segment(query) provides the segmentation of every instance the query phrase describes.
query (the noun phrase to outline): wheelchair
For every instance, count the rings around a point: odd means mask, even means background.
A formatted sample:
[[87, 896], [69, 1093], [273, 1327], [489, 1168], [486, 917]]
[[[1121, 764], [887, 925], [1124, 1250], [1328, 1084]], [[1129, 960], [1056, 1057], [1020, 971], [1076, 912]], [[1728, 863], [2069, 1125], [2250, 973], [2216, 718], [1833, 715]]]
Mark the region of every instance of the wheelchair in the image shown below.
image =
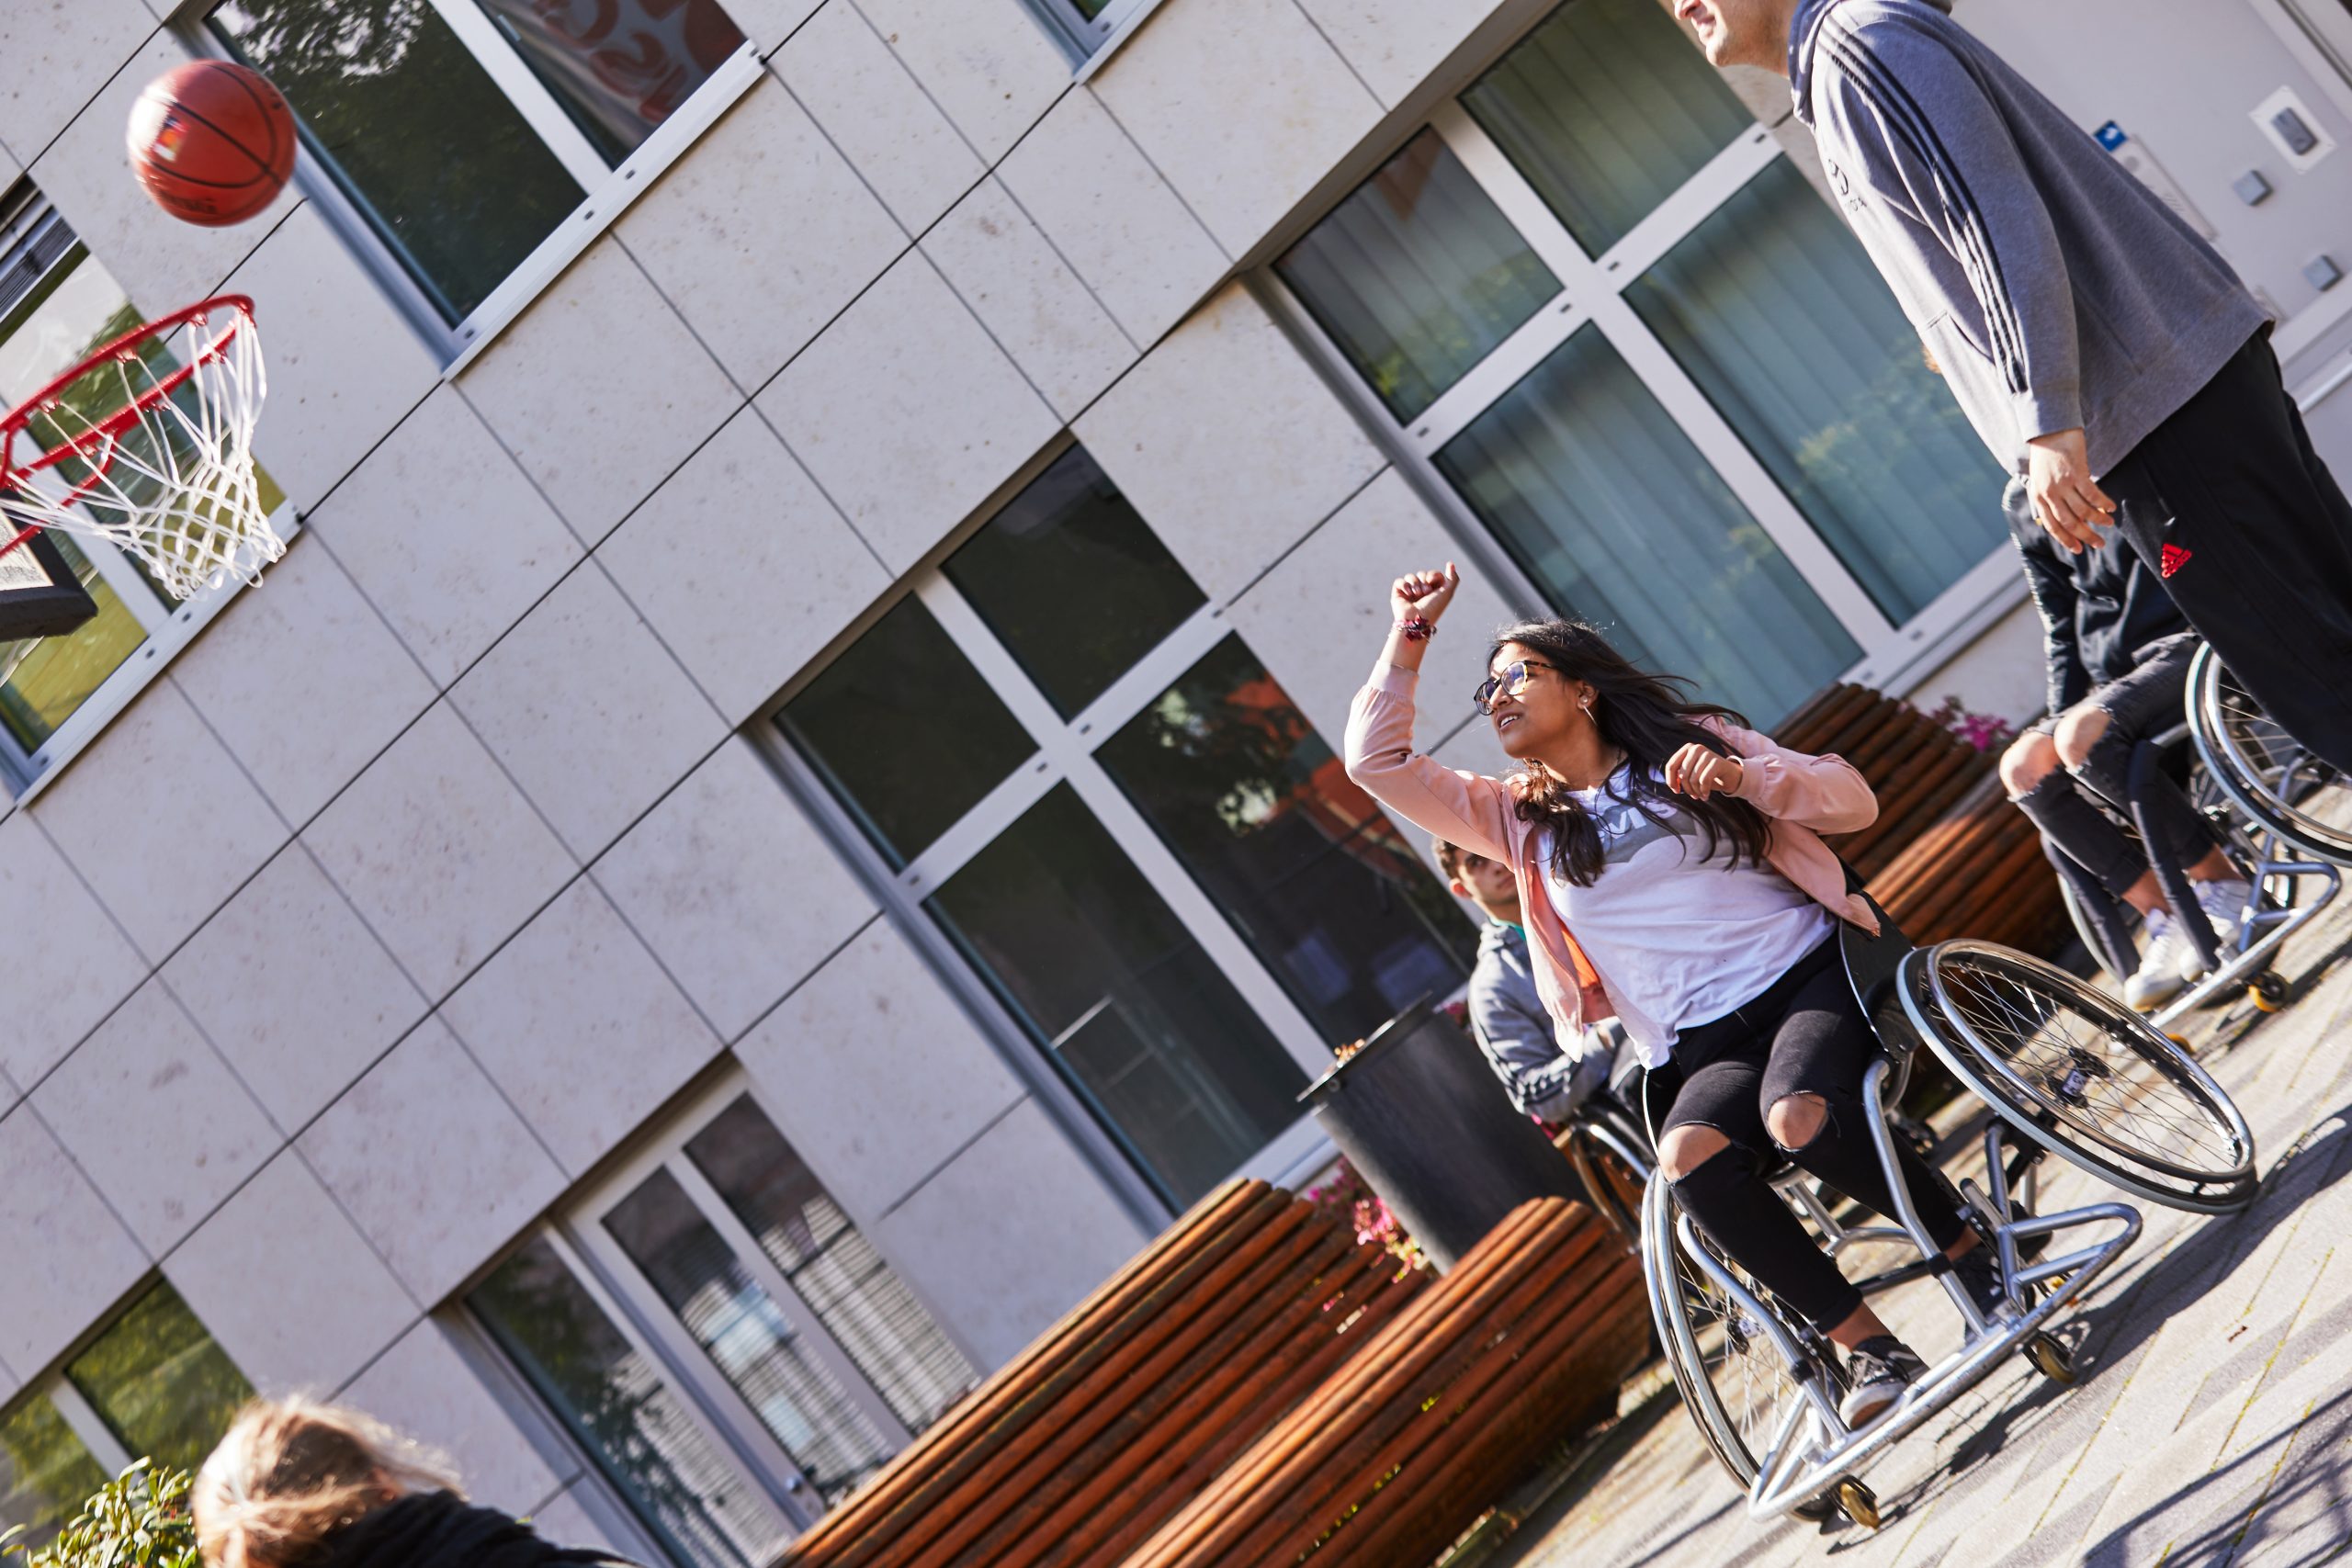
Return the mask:
[[[1880, 909], [1880, 935], [1840, 926], [1845, 970], [1882, 1043], [1862, 1086], [1871, 1135], [1899, 1212], [1899, 1224], [1847, 1230], [1804, 1203], [1802, 1177], [1769, 1172], [1780, 1190], [1826, 1236], [1833, 1256], [1862, 1242], [1892, 1242], [1907, 1249], [1912, 1260], [1857, 1282], [1866, 1297], [1922, 1278], [1939, 1278], [1963, 1323], [1963, 1342], [1897, 1401], [1856, 1428], [1841, 1419], [1838, 1361], [1828, 1342], [1700, 1232], [1657, 1174], [1643, 1192], [1640, 1252], [1657, 1337], [1683, 1401], [1709, 1448], [1746, 1493], [1750, 1517], [1826, 1517], [1831, 1505], [1866, 1529], [1879, 1524], [1878, 1500], [1855, 1472], [1940, 1412], [2014, 1352], [2062, 1386], [2076, 1376], [2067, 1348], [2047, 1330], [2140, 1236], [2143, 1215], [2128, 1203], [2107, 1201], [2046, 1215], [2033, 1213], [2034, 1166], [2052, 1153], [2135, 1198], [2203, 1213], [2227, 1213], [2246, 1206], [2256, 1192], [2254, 1136], [2230, 1099], [2186, 1052], [2120, 1002], [2062, 970], [2012, 949], [1962, 939], [1916, 950]], [[1900, 1175], [1888, 1109], [1923, 1044], [1996, 1113], [1984, 1135], [1985, 1183], [1958, 1183], [1964, 1215], [1993, 1251], [2009, 1300], [1990, 1320], [1948, 1271]]]
[[[2282, 943], [2328, 906], [2342, 890], [2341, 868], [2352, 863], [2352, 799], [2332, 770], [2310, 758], [2244, 693], [2209, 647], [2200, 649], [2190, 667], [2184, 724], [2139, 743], [2128, 769], [2129, 799], [2109, 805], [2137, 831], [2176, 919], [2200, 957], [2205, 976], [2152, 1016], [2153, 1027], [2169, 1034], [2188, 1013], [2224, 1000], [2242, 987], [2256, 1010], [2276, 1012], [2288, 1001], [2288, 985], [2271, 967]], [[2151, 803], [2159, 792], [2185, 789], [2191, 807], [2212, 825], [2224, 849], [2256, 889], [2245, 919], [2235, 932], [2216, 932], [2198, 904], [2184, 870], [2147, 829]], [[2085, 947], [2118, 982], [2131, 972], [2134, 954], [2127, 911], [2063, 852], [2049, 850], [2070, 918]], [[2183, 784], [2170, 765], [2189, 748], [2199, 765]]]

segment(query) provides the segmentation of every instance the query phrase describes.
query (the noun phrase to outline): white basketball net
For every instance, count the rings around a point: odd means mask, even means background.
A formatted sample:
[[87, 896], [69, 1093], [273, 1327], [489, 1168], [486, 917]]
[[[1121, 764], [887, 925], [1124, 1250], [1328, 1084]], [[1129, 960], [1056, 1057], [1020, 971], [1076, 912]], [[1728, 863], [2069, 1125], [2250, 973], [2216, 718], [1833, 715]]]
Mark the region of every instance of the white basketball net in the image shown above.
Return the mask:
[[[250, 300], [224, 296], [164, 319], [109, 345], [0, 422], [6, 441], [6, 491], [0, 491], [0, 547], [28, 524], [104, 540], [139, 558], [170, 596], [181, 600], [235, 576], [251, 582], [286, 550], [267, 521], [250, 446], [267, 388]], [[186, 368], [163, 346], [164, 335], [185, 322], [192, 359]]]

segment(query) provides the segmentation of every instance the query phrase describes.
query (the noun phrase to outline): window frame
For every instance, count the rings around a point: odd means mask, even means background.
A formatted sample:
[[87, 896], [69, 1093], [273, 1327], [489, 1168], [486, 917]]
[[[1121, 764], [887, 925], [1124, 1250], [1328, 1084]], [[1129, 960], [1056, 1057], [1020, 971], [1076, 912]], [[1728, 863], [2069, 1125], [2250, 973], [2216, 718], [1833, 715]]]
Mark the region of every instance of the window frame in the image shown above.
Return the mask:
[[1086, 81], [1131, 36], [1163, 0], [1112, 0], [1092, 18], [1086, 17], [1074, 0], [1027, 0], [1029, 7], [1054, 40], [1071, 60], [1077, 83]]
[[[1239, 636], [1222, 605], [1209, 599], [1067, 721], [943, 570], [945, 560], [1079, 443], [1066, 432], [1027, 464], [962, 528], [754, 714], [744, 728], [795, 802], [826, 833], [886, 916], [973, 1018], [1012, 1072], [1143, 1228], [1155, 1233], [1178, 1215], [1124, 1141], [1037, 1046], [1034, 1035], [925, 906], [933, 892], [1059, 784], [1066, 784], [1311, 1082], [1332, 1066], [1331, 1049], [1272, 972], [1093, 754], [1228, 635]], [[1029, 736], [1034, 752], [947, 829], [895, 872], [863, 827], [776, 722], [783, 707], [887, 613], [910, 596], [917, 598]], [[1232, 1175], [1295, 1189], [1327, 1168], [1339, 1152], [1303, 1105], [1297, 1117]]]
[[[581, 1439], [545, 1404], [470, 1302], [471, 1291], [532, 1240], [545, 1242], [616, 1330], [660, 1374], [698, 1421], [716, 1451], [776, 1512], [797, 1537], [830, 1512], [817, 1490], [601, 1222], [659, 1170], [670, 1172], [790, 1323], [797, 1339], [900, 1453], [915, 1438], [687, 1156], [686, 1145], [741, 1098], [748, 1097], [779, 1132], [784, 1125], [770, 1092], [731, 1058], [698, 1080], [684, 1105], [605, 1165], [470, 1280], [450, 1307], [469, 1352], [497, 1369], [496, 1388], [512, 1408], [528, 1410], [532, 1427], [556, 1433], [569, 1449], [582, 1450]], [[915, 1280], [899, 1270], [883, 1241], [854, 1214], [853, 1223], [984, 1382], [987, 1362]], [[582, 1451], [583, 1478], [594, 1477], [602, 1502], [626, 1519], [638, 1540], [660, 1545], [594, 1455]]]
[[[303, 133], [291, 184], [321, 216], [440, 363], [445, 379], [454, 378], [516, 321], [567, 268], [607, 232], [623, 213], [767, 73], [757, 41], [749, 36], [620, 165], [608, 169], [577, 125], [474, 0], [419, 0], [447, 22], [458, 40], [582, 187], [584, 197], [474, 310], [455, 324], [447, 322], [389, 243], [321, 161]], [[230, 61], [232, 54], [206, 23], [221, 0], [183, 0], [170, 12], [169, 29], [194, 58]]]
[[[140, 626], [145, 637], [40, 745], [27, 750], [11, 733], [0, 728], [0, 791], [20, 806], [31, 800], [109, 725], [247, 585], [236, 578], [173, 604], [159, 600], [143, 574], [127, 555], [102, 537], [76, 534], [72, 541]], [[29, 194], [25, 213], [11, 213], [11, 220], [28, 217], [25, 243], [49, 224], [65, 224], [75, 238], [27, 294], [39, 290], [61, 266], [104, 263], [28, 174], [19, 182]], [[270, 514], [272, 527], [289, 546], [301, 531], [300, 516], [290, 498]], [[168, 341], [176, 351], [185, 342], [185, 331]], [[32, 203], [47, 211], [33, 212]]]
[[[1433, 130], [1562, 286], [1557, 293], [1411, 421], [1398, 421], [1274, 266], [1287, 243], [1246, 276], [1251, 289], [1385, 447], [1475, 560], [1515, 599], [1544, 604], [1550, 596], [1491, 533], [1435, 465], [1434, 455], [1581, 328], [1595, 324], [1862, 652], [1838, 679], [1889, 689], [1948, 659], [2026, 600], [2007, 545], [2000, 542], [1906, 621], [1888, 618], [1739, 434], [1624, 298], [1624, 291], [1752, 180], [1791, 154], [1770, 128], [1752, 121], [1608, 249], [1589, 254], [1460, 100], [1468, 82], [1430, 112], [1402, 125], [1363, 175], [1288, 238], [1295, 243], [1423, 130]], [[1526, 36], [1523, 31], [1496, 52], [1498, 61]]]

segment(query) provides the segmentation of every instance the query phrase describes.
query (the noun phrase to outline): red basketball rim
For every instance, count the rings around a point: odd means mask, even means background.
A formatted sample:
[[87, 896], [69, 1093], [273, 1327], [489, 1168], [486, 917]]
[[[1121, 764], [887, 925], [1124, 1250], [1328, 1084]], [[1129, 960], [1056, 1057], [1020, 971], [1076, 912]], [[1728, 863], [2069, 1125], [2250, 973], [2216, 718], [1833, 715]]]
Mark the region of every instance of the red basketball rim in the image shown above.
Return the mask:
[[[254, 315], [251, 297], [232, 294], [213, 297], [126, 331], [59, 375], [4, 417], [0, 417], [0, 488], [14, 488], [23, 478], [55, 466], [69, 457], [86, 456], [89, 448], [102, 442], [109, 443], [109, 453], [95, 464], [93, 478], [74, 488], [66, 496], [67, 504], [86, 495], [111, 461], [111, 439], [139, 422], [141, 413], [186, 385], [200, 367], [222, 356], [244, 321]], [[134, 346], [223, 310], [233, 312], [230, 324], [218, 336], [198, 346], [190, 360], [126, 402], [123, 407], [20, 465], [14, 460], [15, 442], [34, 414], [51, 409], [65, 389], [107, 363], [130, 357]]]
[[[112, 466], [115, 438], [139, 421], [143, 412], [178, 389], [204, 365], [221, 356], [245, 321], [253, 316], [253, 302], [249, 295], [218, 295], [128, 330], [66, 369], [0, 420], [0, 494], [14, 491], [21, 479], [57, 465], [69, 457], [90, 457], [90, 449], [103, 443], [106, 449], [91, 462], [91, 477], [66, 492], [67, 505], [85, 498]], [[138, 345], [221, 310], [232, 312], [230, 324], [218, 336], [198, 347], [191, 359], [124, 404], [122, 408], [20, 466], [14, 461], [15, 444], [34, 414], [52, 407], [64, 389], [93, 371], [129, 355]], [[0, 541], [0, 556], [9, 553], [28, 539], [40, 525], [28, 523]]]

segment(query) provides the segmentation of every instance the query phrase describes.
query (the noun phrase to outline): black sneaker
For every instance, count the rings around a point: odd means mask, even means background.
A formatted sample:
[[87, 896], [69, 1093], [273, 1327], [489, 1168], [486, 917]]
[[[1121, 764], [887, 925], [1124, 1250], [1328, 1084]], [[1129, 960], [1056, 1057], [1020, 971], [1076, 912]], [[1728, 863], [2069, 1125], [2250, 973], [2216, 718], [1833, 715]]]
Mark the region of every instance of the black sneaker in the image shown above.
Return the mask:
[[1879, 1336], [1849, 1351], [1844, 1373], [1848, 1390], [1838, 1412], [1849, 1428], [1861, 1427], [1901, 1397], [1905, 1390], [1927, 1373], [1926, 1364], [1909, 1348], [1892, 1336]]

